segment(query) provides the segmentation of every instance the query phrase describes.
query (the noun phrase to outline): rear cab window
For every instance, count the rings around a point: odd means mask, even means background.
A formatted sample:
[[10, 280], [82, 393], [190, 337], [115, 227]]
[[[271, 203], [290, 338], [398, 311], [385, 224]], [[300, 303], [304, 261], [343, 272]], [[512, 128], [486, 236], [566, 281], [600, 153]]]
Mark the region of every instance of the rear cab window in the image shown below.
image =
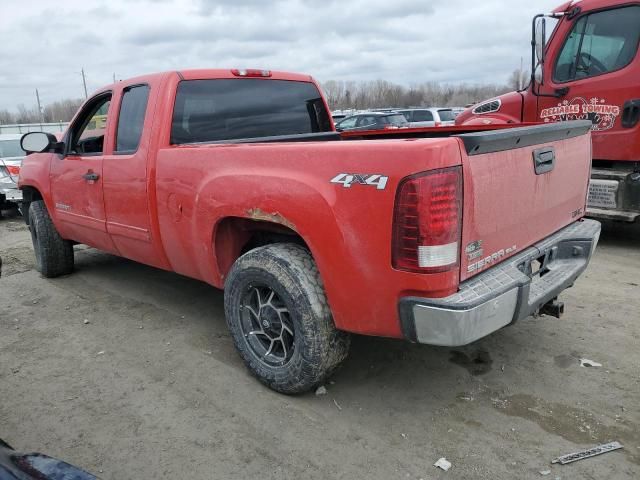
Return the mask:
[[178, 85], [171, 129], [171, 144], [210, 142], [221, 142], [232, 140], [333, 131], [329, 114], [317, 88], [313, 83], [283, 80], [247, 79], [212, 79], [210, 80], [183, 80]]
[[561, 50], [554, 69], [553, 77], [554, 81], [561, 83], [600, 75], [619, 70], [627, 66], [636, 55], [640, 38], [640, 5], [623, 7], [591, 13], [581, 17], [576, 21]]

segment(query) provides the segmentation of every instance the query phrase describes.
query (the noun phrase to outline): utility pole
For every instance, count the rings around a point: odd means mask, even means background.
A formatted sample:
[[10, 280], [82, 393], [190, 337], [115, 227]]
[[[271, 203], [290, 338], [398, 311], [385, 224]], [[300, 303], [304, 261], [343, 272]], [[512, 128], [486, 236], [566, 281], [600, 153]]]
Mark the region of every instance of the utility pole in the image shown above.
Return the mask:
[[37, 103], [38, 108], [39, 116], [41, 123], [44, 123], [43, 113], [39, 96], [39, 93], [37, 87], [35, 90], [36, 95]]
[[115, 72], [113, 74], [113, 83], [116, 83], [116, 79]]
[[83, 69], [82, 67], [81, 71], [83, 82], [85, 97], [85, 99], [89, 97], [88, 96], [86, 82], [85, 74]]
[[519, 90], [522, 90], [524, 87], [523, 82], [524, 84], [523, 71], [523, 63], [524, 61], [522, 56], [521, 59], [519, 75], [519, 80], [518, 78], [519, 86]]

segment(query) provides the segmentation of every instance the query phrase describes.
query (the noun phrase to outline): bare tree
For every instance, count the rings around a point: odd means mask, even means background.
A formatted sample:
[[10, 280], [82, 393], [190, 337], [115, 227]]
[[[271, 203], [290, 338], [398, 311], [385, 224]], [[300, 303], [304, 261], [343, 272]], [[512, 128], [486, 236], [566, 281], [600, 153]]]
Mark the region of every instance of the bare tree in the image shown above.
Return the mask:
[[336, 81], [331, 80], [322, 84], [330, 107], [334, 110], [353, 109], [386, 108], [394, 108], [444, 106], [463, 106], [499, 95], [513, 89], [510, 85], [489, 85], [445, 84], [431, 81], [420, 84], [414, 84], [409, 87], [392, 83], [384, 80], [353, 82]]
[[[82, 103], [83, 99], [64, 99], [66, 100], [57, 101], [45, 106], [43, 110], [44, 122], [69, 122]], [[29, 108], [22, 104], [16, 106], [16, 111], [12, 112], [5, 109], [0, 111], [0, 124], [40, 123], [42, 119], [36, 106]]]
[[528, 71], [520, 69], [516, 69], [509, 76], [507, 84], [511, 90], [520, 90], [526, 86], [529, 75]]

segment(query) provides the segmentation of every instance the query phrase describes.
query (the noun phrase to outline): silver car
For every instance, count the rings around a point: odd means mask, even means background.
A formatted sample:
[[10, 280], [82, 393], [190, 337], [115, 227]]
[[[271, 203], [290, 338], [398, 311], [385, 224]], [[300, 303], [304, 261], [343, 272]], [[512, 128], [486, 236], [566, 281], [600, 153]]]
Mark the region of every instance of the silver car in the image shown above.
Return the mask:
[[451, 108], [413, 108], [409, 109], [396, 110], [404, 115], [409, 123], [409, 127], [429, 127], [452, 126], [455, 124], [455, 115]]
[[5, 209], [19, 207], [22, 200], [22, 193], [18, 188], [17, 184], [20, 169], [25, 153], [20, 146], [21, 134], [0, 134], [0, 209]]

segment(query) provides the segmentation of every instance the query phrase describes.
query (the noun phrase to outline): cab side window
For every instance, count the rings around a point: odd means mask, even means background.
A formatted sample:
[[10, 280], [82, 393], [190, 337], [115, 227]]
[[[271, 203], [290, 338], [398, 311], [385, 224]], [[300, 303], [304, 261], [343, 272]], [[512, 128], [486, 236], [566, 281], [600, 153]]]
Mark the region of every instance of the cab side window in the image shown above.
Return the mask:
[[632, 61], [636, 54], [640, 37], [640, 6], [629, 6], [615, 9], [602, 11], [583, 16], [577, 20], [565, 42], [556, 63], [553, 76], [555, 81], [561, 83], [600, 75], [622, 69]]
[[412, 121], [417, 122], [429, 121], [433, 121], [434, 120], [432, 112], [431, 112], [427, 110], [420, 110], [414, 112], [413, 119]]
[[142, 132], [148, 100], [149, 92], [149, 85], [138, 85], [129, 87], [124, 90], [118, 120], [115, 151], [118, 153], [130, 153], [135, 152], [138, 148]]
[[354, 128], [358, 119], [358, 117], [351, 117], [343, 120], [339, 122], [336, 126], [338, 128]]
[[106, 130], [108, 112], [111, 99], [111, 94], [107, 94], [99, 97], [88, 104], [72, 127], [70, 137], [69, 153], [77, 155], [99, 155], [103, 153], [104, 143], [104, 137]]
[[360, 127], [372, 126], [376, 123], [375, 118], [376, 117], [368, 116], [363, 116], [359, 118], [357, 122], [357, 126]]

